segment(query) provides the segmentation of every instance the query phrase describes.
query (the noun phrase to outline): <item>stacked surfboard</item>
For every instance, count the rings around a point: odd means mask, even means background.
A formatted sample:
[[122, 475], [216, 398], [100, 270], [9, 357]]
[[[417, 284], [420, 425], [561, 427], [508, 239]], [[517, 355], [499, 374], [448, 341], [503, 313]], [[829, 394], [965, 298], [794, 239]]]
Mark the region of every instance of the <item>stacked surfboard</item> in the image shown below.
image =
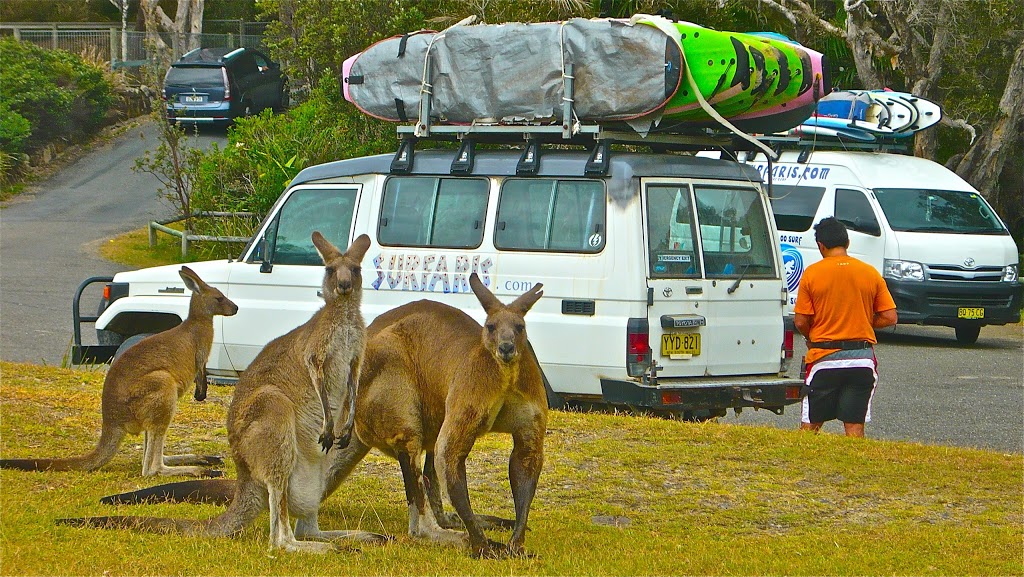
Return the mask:
[[568, 87], [571, 83], [572, 121], [603, 123], [625, 122], [643, 131], [682, 132], [719, 126], [721, 116], [743, 131], [764, 133], [784, 131], [797, 126], [813, 114], [818, 101], [830, 91], [824, 56], [776, 34], [723, 32], [684, 22], [675, 22], [652, 16], [637, 16], [631, 19], [573, 19], [563, 22], [529, 24], [457, 25], [442, 32], [420, 31], [380, 41], [345, 61], [342, 74], [343, 96], [368, 115], [395, 122], [416, 121], [426, 98], [432, 123], [561, 124]]
[[878, 140], [907, 138], [938, 123], [941, 119], [941, 108], [935, 103], [908, 93], [885, 90], [850, 90], [833, 92], [818, 102], [814, 114], [798, 126], [785, 132], [789, 135], [812, 137], [826, 137], [865, 142], [873, 142]]

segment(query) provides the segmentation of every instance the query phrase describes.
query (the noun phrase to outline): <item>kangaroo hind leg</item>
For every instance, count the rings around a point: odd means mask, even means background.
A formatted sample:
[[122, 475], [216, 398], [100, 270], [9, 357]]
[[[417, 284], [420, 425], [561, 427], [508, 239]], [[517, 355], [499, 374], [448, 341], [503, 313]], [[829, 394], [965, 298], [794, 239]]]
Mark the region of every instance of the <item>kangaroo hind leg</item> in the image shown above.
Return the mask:
[[290, 552], [305, 551], [303, 552], [326, 553], [337, 549], [331, 544], [313, 541], [299, 541], [292, 530], [288, 510], [288, 495], [287, 486], [279, 487], [268, 486], [270, 518], [270, 549], [282, 549]]
[[460, 544], [465, 542], [466, 537], [465, 533], [449, 530], [440, 526], [434, 516], [432, 509], [428, 506], [423, 475], [419, 463], [419, 456], [418, 451], [412, 452], [407, 448], [395, 449], [395, 454], [401, 467], [409, 511], [409, 532], [410, 536], [430, 539], [434, 541]]
[[170, 476], [176, 475], [189, 476], [206, 476], [217, 477], [222, 474], [218, 471], [211, 470], [198, 466], [169, 466], [164, 463], [163, 450], [167, 431], [166, 427], [161, 430], [146, 430], [145, 435], [145, 446], [143, 462], [143, 476], [165, 475]]
[[[445, 511], [441, 495], [440, 486], [435, 467], [434, 452], [427, 452], [423, 472], [424, 482], [427, 498], [437, 523], [443, 528], [459, 530], [465, 528], [457, 513]], [[491, 529], [513, 529], [516, 520], [488, 515], [475, 514], [475, 517], [482, 528], [486, 530]]]

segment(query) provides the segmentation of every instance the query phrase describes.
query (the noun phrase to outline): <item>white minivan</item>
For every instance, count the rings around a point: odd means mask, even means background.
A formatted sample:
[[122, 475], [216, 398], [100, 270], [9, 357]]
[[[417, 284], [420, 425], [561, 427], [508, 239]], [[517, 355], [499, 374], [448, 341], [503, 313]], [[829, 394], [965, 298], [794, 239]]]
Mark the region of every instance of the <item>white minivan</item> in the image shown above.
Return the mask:
[[771, 200], [783, 255], [790, 308], [794, 304], [803, 269], [821, 258], [814, 239], [813, 224], [833, 215], [847, 226], [850, 238], [850, 254], [872, 265], [881, 272], [896, 303], [900, 323], [947, 326], [954, 328], [958, 343], [973, 344], [982, 326], [1020, 322], [1022, 288], [1018, 249], [1003, 222], [977, 190], [953, 172], [929, 160], [901, 154], [855, 151], [786, 151], [770, 165], [762, 154], [745, 159], [773, 189]]
[[[454, 305], [482, 322], [484, 315], [467, 282], [473, 272], [506, 303], [540, 282], [544, 294], [526, 318], [530, 341], [542, 366], [551, 403], [606, 404], [695, 418], [721, 416], [729, 408], [764, 408], [778, 413], [801, 398], [801, 383], [784, 375], [793, 340], [783, 327], [787, 293], [782, 258], [770, 204], [758, 174], [750, 165], [683, 155], [611, 152], [597, 164], [587, 152], [550, 149], [536, 156], [517, 150], [478, 151], [470, 158], [453, 150], [423, 150], [407, 157], [384, 155], [342, 160], [304, 169], [285, 190], [238, 259], [191, 263], [190, 268], [240, 306], [235, 317], [215, 317], [215, 339], [207, 370], [212, 377], [232, 378], [244, 371], [266, 343], [307, 320], [323, 303], [318, 293], [324, 269], [309, 238], [315, 229], [343, 248], [361, 233], [369, 234], [372, 243], [363, 263], [363, 314], [367, 322], [395, 306], [425, 298]], [[110, 347], [84, 347], [76, 334], [75, 359], [100, 358], [135, 336], [171, 327], [186, 317], [188, 296], [174, 265], [121, 273], [114, 277], [95, 325]]]

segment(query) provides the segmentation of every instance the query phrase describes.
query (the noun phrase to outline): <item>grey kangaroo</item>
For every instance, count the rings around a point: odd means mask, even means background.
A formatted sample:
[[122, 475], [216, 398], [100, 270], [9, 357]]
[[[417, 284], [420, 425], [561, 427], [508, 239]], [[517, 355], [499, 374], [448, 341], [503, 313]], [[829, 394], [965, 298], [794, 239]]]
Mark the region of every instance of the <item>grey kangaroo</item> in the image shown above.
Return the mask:
[[[409, 510], [409, 532], [412, 536], [453, 543], [468, 542], [475, 556], [522, 555], [527, 521], [543, 461], [543, 441], [546, 429], [547, 403], [540, 369], [527, 337], [523, 317], [542, 295], [540, 284], [505, 306], [472, 274], [469, 284], [488, 315], [484, 328], [459, 309], [428, 300], [409, 303], [380, 315], [367, 329], [369, 339], [356, 400], [356, 435], [344, 450], [337, 451], [330, 467], [322, 469], [325, 500], [374, 446], [399, 461], [402, 470]], [[515, 441], [508, 468], [516, 516], [515, 522], [473, 513], [469, 501], [465, 463], [477, 437], [491, 431], [509, 433]], [[220, 479], [172, 483], [103, 498], [104, 503], [133, 503], [162, 500], [223, 503], [230, 501], [234, 482]], [[486, 539], [483, 530], [497, 526], [514, 529], [508, 546]], [[445, 488], [459, 516], [445, 514], [440, 489]], [[316, 527], [315, 516], [298, 522], [297, 532], [307, 524]], [[469, 532], [452, 531], [461, 525]], [[418, 464], [425, 452], [425, 466]]]
[[[215, 487], [234, 487], [228, 510], [213, 519], [202, 521], [118, 516], [58, 520], [64, 524], [223, 536], [237, 534], [270, 506], [270, 546], [288, 551], [328, 552], [336, 547], [323, 541], [345, 538], [376, 542], [387, 538], [382, 535], [359, 531], [321, 531], [316, 520], [321, 501], [338, 486], [327, 484], [339, 450], [334, 448], [337, 433], [337, 447], [346, 448], [352, 436], [355, 396], [365, 346], [366, 330], [360, 311], [362, 290], [361, 261], [370, 244], [368, 236], [359, 236], [343, 254], [317, 231], [311, 238], [326, 267], [321, 290], [326, 303], [307, 322], [267, 344], [239, 379], [228, 410], [227, 425], [230, 447], [239, 474], [236, 482]], [[289, 514], [300, 518], [295, 532], [291, 529]]]
[[76, 457], [45, 459], [1, 459], [0, 467], [9, 469], [65, 471], [72, 470], [95, 470], [112, 459], [126, 434], [144, 434], [143, 476], [166, 475], [219, 476], [219, 472], [204, 467], [223, 463], [219, 457], [191, 455], [163, 456], [166, 434], [177, 408], [178, 399], [183, 396], [190, 384], [195, 383], [194, 398], [199, 401], [205, 399], [207, 392], [205, 368], [213, 341], [213, 317], [217, 315], [232, 316], [239, 308], [219, 290], [205, 283], [188, 267], [183, 266], [178, 274], [192, 293], [187, 319], [176, 327], [147, 337], [128, 349], [112, 363], [105, 378], [102, 394], [102, 427], [97, 447], [90, 453]]

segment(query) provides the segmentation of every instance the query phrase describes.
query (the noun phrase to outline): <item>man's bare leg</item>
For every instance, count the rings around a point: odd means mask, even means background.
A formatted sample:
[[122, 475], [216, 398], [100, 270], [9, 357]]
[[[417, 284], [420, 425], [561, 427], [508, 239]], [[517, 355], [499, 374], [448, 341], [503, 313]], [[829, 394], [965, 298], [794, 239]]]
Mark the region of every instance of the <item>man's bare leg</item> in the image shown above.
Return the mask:
[[851, 437], [864, 438], [865, 427], [864, 423], [848, 423], [844, 422], [844, 428], [846, 436]]
[[823, 425], [823, 423], [812, 423], [802, 422], [800, 428], [801, 430], [810, 431], [816, 433], [818, 433]]

